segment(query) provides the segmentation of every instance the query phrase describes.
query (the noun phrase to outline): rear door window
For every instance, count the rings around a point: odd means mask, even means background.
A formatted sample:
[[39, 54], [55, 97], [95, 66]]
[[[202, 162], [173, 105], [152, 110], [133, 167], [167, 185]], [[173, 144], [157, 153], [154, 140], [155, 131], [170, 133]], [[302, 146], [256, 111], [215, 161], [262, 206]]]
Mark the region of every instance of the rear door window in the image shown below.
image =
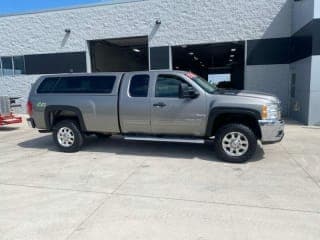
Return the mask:
[[149, 82], [150, 76], [145, 74], [143, 75], [137, 75], [133, 76], [130, 82], [130, 84], [129, 93], [131, 97], [146, 97], [148, 96]]

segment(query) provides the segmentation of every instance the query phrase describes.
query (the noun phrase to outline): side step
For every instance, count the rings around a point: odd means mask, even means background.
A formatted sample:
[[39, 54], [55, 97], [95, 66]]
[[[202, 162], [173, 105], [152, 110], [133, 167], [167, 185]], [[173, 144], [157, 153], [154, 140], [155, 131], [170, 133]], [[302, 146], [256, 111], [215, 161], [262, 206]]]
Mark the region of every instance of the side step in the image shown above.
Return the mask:
[[204, 139], [194, 138], [184, 138], [166, 137], [162, 137], [144, 136], [124, 136], [125, 141], [126, 140], [143, 141], [163, 142], [167, 142], [184, 143], [189, 143], [202, 144], [206, 143]]

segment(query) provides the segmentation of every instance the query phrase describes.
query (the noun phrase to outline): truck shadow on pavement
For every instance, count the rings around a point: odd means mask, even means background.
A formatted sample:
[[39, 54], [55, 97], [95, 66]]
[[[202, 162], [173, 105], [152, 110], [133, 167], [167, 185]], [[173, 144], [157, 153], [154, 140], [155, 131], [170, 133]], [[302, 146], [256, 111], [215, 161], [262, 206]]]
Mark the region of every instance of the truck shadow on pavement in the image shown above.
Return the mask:
[[[118, 137], [112, 137], [108, 139], [98, 139], [95, 137], [87, 137], [84, 145], [80, 152], [87, 152], [108, 153], [120, 155], [131, 155], [145, 157], [159, 157], [176, 158], [191, 159], [196, 158], [207, 161], [220, 161], [216, 156], [212, 144], [213, 143], [199, 144], [174, 143], [158, 142], [128, 141]], [[19, 147], [33, 149], [46, 149], [55, 152], [59, 152], [58, 148], [54, 145], [53, 140], [51, 135], [44, 136], [18, 143]], [[264, 149], [258, 144], [257, 152], [249, 162], [253, 162], [261, 160], [264, 158]]]
[[18, 127], [12, 127], [4, 126], [0, 126], [0, 132], [8, 132], [12, 131], [17, 130], [20, 128]]

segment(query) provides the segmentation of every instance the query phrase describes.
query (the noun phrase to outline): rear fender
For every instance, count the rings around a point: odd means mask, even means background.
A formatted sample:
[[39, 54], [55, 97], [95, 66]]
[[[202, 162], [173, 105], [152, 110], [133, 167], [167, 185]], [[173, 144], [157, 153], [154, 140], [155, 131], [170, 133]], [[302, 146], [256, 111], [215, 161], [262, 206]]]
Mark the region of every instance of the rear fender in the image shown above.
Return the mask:
[[54, 120], [54, 116], [52, 116], [52, 113], [54, 113], [58, 111], [68, 111], [74, 113], [79, 121], [79, 123], [81, 131], [86, 132], [87, 129], [86, 128], [84, 120], [81, 112], [78, 108], [71, 106], [65, 106], [56, 105], [52, 106], [48, 106], [46, 107], [44, 112], [45, 116], [45, 120], [46, 128], [51, 131], [53, 127]]

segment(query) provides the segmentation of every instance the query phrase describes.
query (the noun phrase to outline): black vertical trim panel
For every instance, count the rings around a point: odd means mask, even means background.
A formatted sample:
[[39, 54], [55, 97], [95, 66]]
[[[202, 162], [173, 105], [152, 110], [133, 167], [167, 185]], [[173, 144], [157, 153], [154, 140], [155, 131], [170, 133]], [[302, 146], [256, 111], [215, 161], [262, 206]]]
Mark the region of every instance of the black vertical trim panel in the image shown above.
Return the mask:
[[278, 64], [284, 64], [290, 62], [290, 48], [291, 38], [277, 38], [275, 39], [249, 40], [247, 44], [247, 65], [257, 65]]
[[169, 69], [170, 67], [170, 60], [169, 47], [167, 46], [163, 46], [165, 47], [154, 47], [150, 48], [150, 62], [151, 70], [156, 70]]
[[294, 34], [289, 38], [262, 39], [256, 40], [248, 40], [247, 51], [247, 65], [257, 65], [280, 64], [288, 64], [296, 61], [301, 59], [309, 57], [313, 55], [320, 55], [320, 19], [314, 19], [309, 23]]
[[312, 30], [313, 41], [312, 44], [313, 44], [312, 49], [312, 55], [320, 55], [320, 19], [315, 19], [314, 21], [313, 19]]
[[314, 21], [312, 21], [306, 25], [297, 32], [292, 36], [292, 41], [291, 62], [293, 62], [310, 56], [313, 55], [313, 35], [316, 34], [313, 29], [314, 27]]
[[297, 61], [301, 59], [306, 58], [312, 55], [312, 36], [295, 36], [297, 37], [292, 37], [291, 42], [290, 62], [289, 63]]

